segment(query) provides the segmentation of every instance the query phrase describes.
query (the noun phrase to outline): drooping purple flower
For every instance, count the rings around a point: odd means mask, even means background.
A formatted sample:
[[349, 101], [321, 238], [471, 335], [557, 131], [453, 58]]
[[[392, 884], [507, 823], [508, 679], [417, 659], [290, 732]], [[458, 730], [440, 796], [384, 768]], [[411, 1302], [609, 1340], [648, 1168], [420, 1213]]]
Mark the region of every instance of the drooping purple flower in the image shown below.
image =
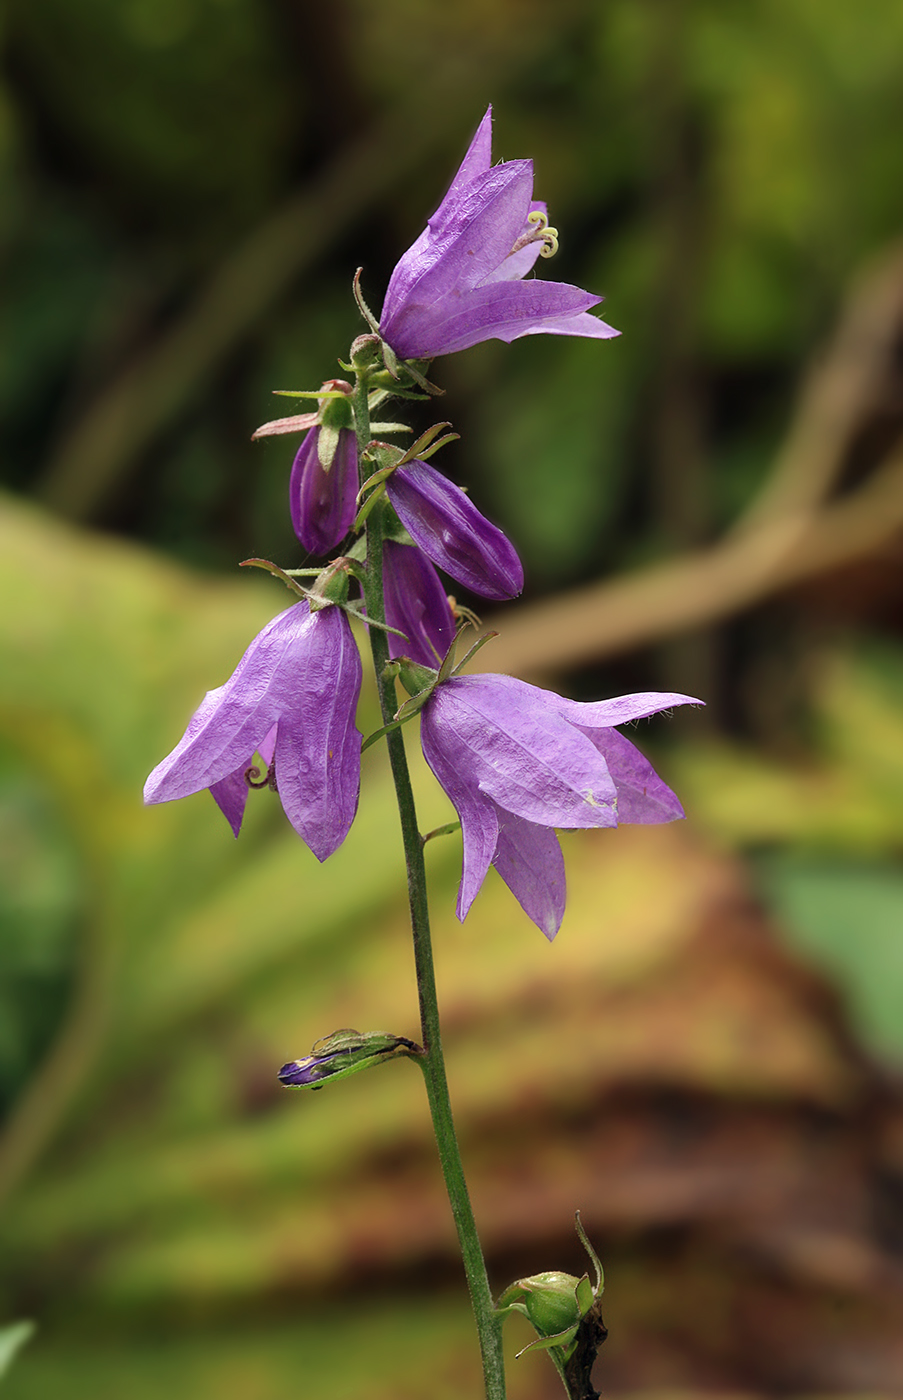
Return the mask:
[[458, 917], [464, 919], [492, 863], [533, 922], [551, 939], [557, 933], [564, 912], [566, 892], [563, 858], [553, 828], [615, 827], [619, 822], [648, 823], [669, 822], [685, 815], [679, 801], [633, 744], [612, 727], [679, 705], [702, 703], [688, 696], [647, 692], [591, 704], [572, 701], [504, 675], [459, 676], [437, 686], [421, 713], [421, 739], [426, 760], [452, 802], [461, 820], [464, 850], [463, 871], [457, 906]]
[[174, 800], [209, 788], [237, 837], [241, 827], [254, 754], [258, 752], [270, 767], [269, 780], [277, 789], [288, 820], [321, 862], [341, 846], [356, 813], [359, 792], [361, 735], [353, 723], [362, 679], [361, 660], [345, 613], [333, 606], [311, 613], [308, 601], [301, 601], [272, 620], [252, 642], [228, 682], [205, 696], [177, 747], [150, 773], [143, 795], [147, 804]]
[[387, 635], [391, 658], [406, 657], [421, 665], [437, 669], [448, 651], [455, 636], [455, 617], [435, 569], [419, 548], [386, 539], [383, 546], [383, 579], [386, 621], [390, 626], [404, 633], [408, 642], [392, 632]]
[[355, 434], [351, 429], [341, 428], [338, 432], [338, 443], [328, 472], [321, 463], [319, 453], [320, 426], [315, 426], [305, 436], [296, 454], [291, 472], [289, 490], [291, 516], [294, 530], [304, 547], [315, 556], [325, 556], [345, 537], [354, 521], [358, 486], [358, 460]]
[[385, 484], [389, 499], [403, 525], [428, 557], [454, 579], [482, 597], [498, 600], [512, 599], [522, 591], [524, 580], [523, 567], [513, 546], [501, 530], [486, 519], [473, 504], [466, 493], [425, 462], [414, 459], [392, 473]]
[[573, 285], [525, 279], [543, 248], [554, 246], [542, 203], [532, 200], [533, 166], [529, 159], [491, 166], [491, 111], [489, 107], [445, 197], [422, 234], [400, 259], [390, 278], [380, 321], [380, 334], [400, 359], [425, 359], [462, 350], [493, 337], [508, 342], [525, 335], [541, 333], [609, 338], [620, 333], [588, 312], [603, 299]]

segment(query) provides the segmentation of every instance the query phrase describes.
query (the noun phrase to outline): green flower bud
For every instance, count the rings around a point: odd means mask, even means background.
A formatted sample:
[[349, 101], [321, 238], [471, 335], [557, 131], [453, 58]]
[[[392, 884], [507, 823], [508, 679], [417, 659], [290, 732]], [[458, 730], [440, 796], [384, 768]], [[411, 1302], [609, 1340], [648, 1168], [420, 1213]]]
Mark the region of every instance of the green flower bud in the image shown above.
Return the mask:
[[370, 1032], [361, 1033], [350, 1028], [334, 1032], [315, 1043], [309, 1055], [283, 1065], [278, 1074], [279, 1081], [287, 1088], [321, 1088], [325, 1079], [336, 1080], [399, 1056], [420, 1053], [420, 1048], [409, 1039], [386, 1033]]
[[577, 1231], [593, 1265], [596, 1281], [592, 1284], [587, 1273], [579, 1277], [559, 1271], [547, 1271], [518, 1280], [505, 1290], [499, 1301], [499, 1312], [516, 1311], [527, 1317], [539, 1334], [536, 1340], [522, 1350], [546, 1350], [570, 1395], [581, 1400], [596, 1393], [590, 1387], [590, 1375], [597, 1351], [607, 1335], [601, 1316], [600, 1298], [603, 1290], [603, 1275], [600, 1263], [583, 1229], [578, 1212], [576, 1219]]
[[524, 1294], [523, 1299], [527, 1315], [539, 1334], [544, 1337], [549, 1337], [576, 1326], [581, 1316], [577, 1293], [580, 1282], [589, 1282], [585, 1275], [583, 1281], [569, 1274], [556, 1271], [549, 1271], [520, 1281]]

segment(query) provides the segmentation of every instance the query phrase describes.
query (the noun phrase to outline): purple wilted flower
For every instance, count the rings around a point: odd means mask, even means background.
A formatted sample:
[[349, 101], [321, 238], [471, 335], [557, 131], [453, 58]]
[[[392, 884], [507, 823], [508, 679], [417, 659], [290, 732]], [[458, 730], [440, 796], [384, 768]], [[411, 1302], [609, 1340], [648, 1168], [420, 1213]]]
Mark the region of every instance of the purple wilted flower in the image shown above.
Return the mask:
[[544, 205], [532, 199], [533, 167], [531, 159], [491, 166], [491, 111], [489, 107], [445, 197], [422, 234], [401, 258], [392, 273], [382, 309], [379, 332], [400, 359], [425, 359], [462, 350], [493, 337], [508, 342], [525, 335], [541, 333], [609, 338], [620, 333], [587, 312], [603, 298], [571, 285], [524, 279], [542, 251], [555, 251], [555, 231], [548, 228]]
[[414, 459], [392, 473], [385, 484], [389, 499], [403, 525], [428, 557], [454, 579], [480, 596], [496, 600], [510, 599], [522, 592], [524, 580], [523, 568], [514, 547], [500, 529], [488, 521], [473, 504], [466, 493], [425, 462]]
[[433, 669], [438, 668], [453, 642], [455, 634], [455, 618], [439, 578], [432, 564], [418, 548], [387, 540], [383, 546], [383, 580], [387, 623], [405, 634], [407, 642], [393, 632], [388, 634], [389, 653], [393, 659], [402, 656]]
[[564, 865], [554, 828], [614, 827], [620, 822], [651, 824], [672, 821], [685, 815], [679, 801], [637, 749], [613, 727], [677, 705], [702, 703], [686, 695], [642, 693], [594, 703], [577, 703], [507, 676], [488, 674], [453, 678], [437, 686], [421, 712], [421, 734], [424, 757], [457, 810], [463, 829], [464, 858], [457, 912], [464, 919], [492, 863], [533, 922], [551, 939], [561, 926], [566, 896]]
[[270, 767], [269, 782], [277, 789], [288, 820], [321, 862], [341, 845], [356, 814], [359, 788], [361, 736], [353, 724], [362, 678], [361, 660], [346, 615], [336, 606], [311, 613], [308, 601], [299, 602], [272, 620], [252, 642], [228, 682], [205, 696], [177, 747], [150, 773], [143, 795], [148, 804], [174, 800], [209, 788], [237, 836], [241, 826], [249, 783], [257, 780], [251, 765], [256, 751]]
[[338, 430], [338, 439], [330, 466], [326, 470], [320, 461], [320, 436], [323, 429], [316, 425], [305, 436], [296, 454], [291, 473], [289, 491], [291, 517], [295, 532], [307, 551], [317, 556], [326, 555], [345, 537], [354, 521], [358, 486], [358, 463], [356, 439], [354, 431], [344, 427]]

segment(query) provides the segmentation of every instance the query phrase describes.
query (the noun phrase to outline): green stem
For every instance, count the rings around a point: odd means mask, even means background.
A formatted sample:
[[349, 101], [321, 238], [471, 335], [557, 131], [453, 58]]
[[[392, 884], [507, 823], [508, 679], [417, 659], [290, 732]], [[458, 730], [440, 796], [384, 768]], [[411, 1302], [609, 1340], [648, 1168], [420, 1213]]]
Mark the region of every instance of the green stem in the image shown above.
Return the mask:
[[[416, 1057], [423, 1072], [439, 1157], [459, 1240], [480, 1343], [487, 1400], [506, 1400], [500, 1319], [496, 1313], [466, 1183], [454, 1125], [445, 1072], [431, 943], [425, 866], [402, 730], [393, 728], [386, 736], [403, 835], [424, 1055]], [[385, 622], [382, 576], [382, 514], [377, 509], [367, 522], [367, 573], [364, 588], [367, 617]], [[368, 629], [384, 725], [392, 723], [397, 705], [395, 679], [384, 674], [389, 655], [387, 635], [377, 627]], [[367, 375], [361, 374], [355, 387], [354, 408], [359, 450], [363, 450], [370, 438]]]

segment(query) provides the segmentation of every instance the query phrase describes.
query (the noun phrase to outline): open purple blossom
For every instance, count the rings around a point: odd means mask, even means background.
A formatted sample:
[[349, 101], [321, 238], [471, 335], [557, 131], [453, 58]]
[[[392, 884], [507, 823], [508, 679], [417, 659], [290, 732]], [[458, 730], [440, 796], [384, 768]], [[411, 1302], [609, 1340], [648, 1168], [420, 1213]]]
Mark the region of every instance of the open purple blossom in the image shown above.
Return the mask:
[[356, 437], [350, 428], [341, 428], [338, 432], [338, 441], [329, 470], [324, 469], [319, 456], [320, 426], [314, 426], [305, 436], [295, 456], [290, 478], [289, 493], [291, 516], [296, 535], [307, 550], [316, 557], [326, 555], [345, 537], [354, 521], [358, 486], [358, 463]]
[[391, 658], [406, 657], [419, 664], [435, 669], [440, 666], [455, 637], [455, 618], [436, 570], [419, 548], [388, 540], [383, 543], [383, 579], [386, 620], [389, 626], [405, 633], [406, 641], [391, 631], [387, 636]]
[[277, 789], [288, 820], [321, 862], [341, 846], [355, 816], [359, 791], [361, 736], [354, 724], [362, 677], [361, 661], [346, 615], [336, 606], [311, 613], [308, 601], [299, 602], [272, 620], [252, 642], [228, 682], [205, 695], [179, 744], [151, 773], [143, 790], [146, 804], [174, 800], [209, 788], [237, 837], [240, 831], [249, 785], [260, 786], [252, 762], [257, 752], [269, 767], [268, 783]]
[[548, 228], [544, 205], [533, 199], [533, 161], [521, 160], [491, 166], [491, 106], [487, 111], [447, 193], [422, 234], [400, 259], [390, 278], [380, 321], [380, 334], [400, 359], [425, 359], [462, 350], [493, 337], [508, 342], [525, 335], [540, 333], [608, 338], [620, 333], [588, 312], [603, 299], [574, 285], [524, 279], [542, 252], [555, 251], [555, 232]]
[[388, 497], [399, 518], [411, 536], [433, 563], [446, 572], [456, 581], [481, 596], [495, 600], [509, 600], [522, 592], [524, 580], [523, 568], [516, 551], [502, 531], [483, 516], [465, 492], [423, 461], [413, 459], [393, 472], [386, 484]]
[[698, 700], [680, 694], [642, 693], [595, 703], [577, 703], [507, 676], [487, 674], [452, 678], [436, 687], [421, 713], [421, 739], [426, 760], [454, 805], [462, 825], [464, 853], [457, 912], [464, 919], [492, 863], [528, 915], [551, 940], [558, 931], [564, 912], [566, 893], [563, 857], [553, 828], [615, 827], [619, 822], [655, 824], [684, 817], [680, 802], [634, 745], [612, 727], [682, 704], [700, 704]]

